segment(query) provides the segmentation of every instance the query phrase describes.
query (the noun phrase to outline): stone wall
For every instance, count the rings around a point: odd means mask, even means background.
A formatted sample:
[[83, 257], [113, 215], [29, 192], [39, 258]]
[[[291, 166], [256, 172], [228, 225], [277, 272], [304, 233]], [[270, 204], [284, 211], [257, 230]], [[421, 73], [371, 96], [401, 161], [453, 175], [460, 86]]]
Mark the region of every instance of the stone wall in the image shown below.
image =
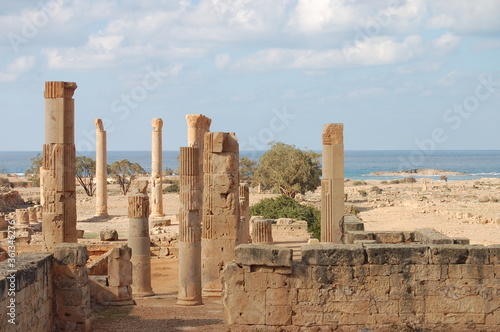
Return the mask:
[[[38, 253], [23, 253], [15, 258], [15, 267], [9, 266], [9, 261], [0, 262], [0, 331], [51, 331], [52, 321], [52, 280], [53, 274], [52, 269], [53, 265], [51, 253], [36, 252]], [[15, 305], [12, 304], [11, 300], [15, 300]], [[9, 272], [14, 269], [16, 272]], [[11, 278], [12, 274], [16, 277]]]
[[490, 246], [407, 244], [371, 244], [367, 245], [311, 245], [302, 247], [302, 258], [300, 262], [292, 260], [292, 250], [276, 246], [256, 245], [241, 245], [236, 248], [236, 261], [227, 266], [223, 274], [223, 300], [227, 322], [231, 325], [231, 331], [408, 331], [423, 329], [435, 331], [497, 331], [500, 324], [500, 245]]

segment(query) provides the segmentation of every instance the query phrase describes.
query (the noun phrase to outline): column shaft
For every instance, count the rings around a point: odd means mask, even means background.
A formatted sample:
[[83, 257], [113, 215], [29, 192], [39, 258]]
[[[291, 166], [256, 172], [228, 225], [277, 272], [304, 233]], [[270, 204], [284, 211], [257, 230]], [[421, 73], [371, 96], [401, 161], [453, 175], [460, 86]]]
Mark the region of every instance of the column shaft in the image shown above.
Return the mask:
[[159, 218], [164, 216], [163, 209], [163, 201], [162, 176], [163, 172], [162, 167], [162, 133], [163, 121], [159, 118], [155, 118], [152, 122], [153, 129], [152, 134], [152, 159], [151, 182], [151, 191], [152, 203], [151, 205], [152, 209], [150, 218]]
[[106, 132], [104, 129], [103, 124], [101, 119], [95, 119], [96, 131], [96, 200], [96, 216], [108, 216], [107, 205], [107, 141]]

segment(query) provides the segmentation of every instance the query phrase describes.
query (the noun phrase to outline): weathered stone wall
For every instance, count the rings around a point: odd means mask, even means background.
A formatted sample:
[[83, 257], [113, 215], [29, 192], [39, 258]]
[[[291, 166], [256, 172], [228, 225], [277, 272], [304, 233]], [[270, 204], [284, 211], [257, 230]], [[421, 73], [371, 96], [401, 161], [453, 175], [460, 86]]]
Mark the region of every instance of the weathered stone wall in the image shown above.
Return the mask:
[[[9, 261], [3, 261], [0, 265], [0, 331], [10, 332], [11, 331], [51, 331], [52, 323], [52, 279], [53, 274], [52, 269], [53, 265], [51, 253], [38, 252], [36, 253], [23, 253], [15, 258], [15, 268], [9, 266]], [[11, 299], [15, 299], [15, 305], [12, 305]], [[15, 289], [15, 294], [11, 294], [13, 289]], [[10, 272], [10, 270], [15, 270], [15, 272]], [[16, 277], [11, 278], [12, 274]]]
[[275, 246], [255, 245], [241, 245], [236, 248], [236, 260], [225, 269], [223, 275], [223, 299], [226, 317], [232, 331], [358, 331], [363, 329], [373, 331], [395, 331], [427, 329], [434, 331], [497, 331], [500, 324], [500, 245], [489, 246], [404, 244], [372, 244], [368, 245], [314, 245], [302, 247], [302, 262], [292, 262], [292, 250]]

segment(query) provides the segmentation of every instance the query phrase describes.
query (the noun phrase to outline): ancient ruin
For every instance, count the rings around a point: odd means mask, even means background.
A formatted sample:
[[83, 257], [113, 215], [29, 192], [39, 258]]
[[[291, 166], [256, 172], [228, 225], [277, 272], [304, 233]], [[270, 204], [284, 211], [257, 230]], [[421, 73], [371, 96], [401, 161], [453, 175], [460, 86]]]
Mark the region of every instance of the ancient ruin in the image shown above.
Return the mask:
[[160, 218], [164, 216], [163, 209], [163, 188], [162, 183], [163, 179], [162, 160], [162, 133], [163, 121], [159, 118], [155, 118], [152, 122], [153, 131], [152, 132], [152, 156], [151, 187], [151, 213], [150, 218]]
[[273, 244], [272, 227], [272, 220], [264, 219], [256, 219], [253, 221], [251, 242], [254, 244]]
[[68, 82], [46, 82], [44, 95], [45, 99], [45, 143], [43, 147], [43, 164], [40, 172], [43, 200], [43, 234], [44, 246], [46, 250], [52, 251], [58, 243], [69, 242], [77, 242], [76, 229], [76, 202], [74, 125], [74, 102], [73, 98], [74, 91], [77, 87], [76, 83]]
[[101, 119], [95, 119], [96, 133], [96, 189], [95, 193], [96, 199], [96, 216], [108, 216], [107, 203], [107, 151], [106, 132], [104, 129], [103, 123]]
[[344, 157], [343, 134], [343, 124], [337, 123], [335, 124], [326, 124], [323, 129], [322, 137], [323, 147], [322, 155], [321, 204], [321, 242], [334, 243], [338, 244], [343, 243], [344, 232], [343, 228], [344, 204]]
[[220, 296], [222, 290], [221, 279], [221, 274], [226, 264], [234, 259], [234, 249], [237, 244], [240, 219], [239, 206], [239, 174], [238, 170], [239, 160], [239, 145], [234, 133], [212, 132], [205, 134], [203, 169], [204, 175], [202, 249], [202, 277], [203, 295], [208, 296]]
[[250, 189], [248, 183], [240, 183], [239, 187], [240, 219], [240, 229], [238, 230], [238, 234], [240, 237], [238, 240], [238, 244], [243, 244], [251, 242], [250, 229], [250, 201], [249, 203], [250, 197]]

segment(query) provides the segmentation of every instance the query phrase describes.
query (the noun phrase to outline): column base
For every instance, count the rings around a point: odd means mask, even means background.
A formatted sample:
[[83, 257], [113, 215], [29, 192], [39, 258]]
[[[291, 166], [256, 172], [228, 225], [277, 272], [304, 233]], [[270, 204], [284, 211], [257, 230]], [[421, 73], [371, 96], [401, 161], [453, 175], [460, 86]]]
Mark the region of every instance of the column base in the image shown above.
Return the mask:
[[134, 291], [132, 292], [133, 296], [133, 298], [140, 298], [154, 296], [155, 294], [152, 290], [150, 291], [146, 291], [140, 292]]
[[218, 297], [218, 298], [222, 297], [222, 289], [203, 289], [202, 292], [203, 297]]
[[176, 305], [181, 306], [194, 306], [203, 305], [203, 303], [201, 299], [197, 300], [198, 299], [178, 299], [176, 303]]
[[106, 217], [110, 215], [106, 212], [100, 212], [102, 213], [97, 213], [93, 216], [98, 217]]
[[165, 216], [165, 214], [150, 214], [149, 218], [151, 219], [152, 218], [164, 218]]

